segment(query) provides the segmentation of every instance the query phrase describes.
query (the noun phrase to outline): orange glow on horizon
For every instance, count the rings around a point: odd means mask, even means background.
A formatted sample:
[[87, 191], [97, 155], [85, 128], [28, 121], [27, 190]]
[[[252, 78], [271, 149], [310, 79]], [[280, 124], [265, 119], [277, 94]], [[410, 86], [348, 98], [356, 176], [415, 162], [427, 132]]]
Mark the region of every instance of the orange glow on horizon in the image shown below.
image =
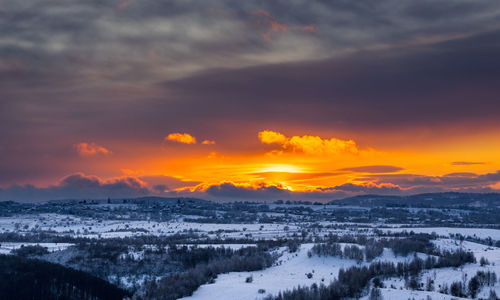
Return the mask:
[[[417, 149], [413, 151], [406, 150], [392, 151], [359, 146], [353, 139], [343, 139], [310, 135], [288, 136], [276, 131], [267, 130], [258, 132], [253, 137], [256, 150], [246, 151], [226, 150], [224, 143], [217, 143], [207, 140], [197, 143], [195, 137], [188, 133], [170, 133], [165, 139], [182, 145], [171, 143], [156, 146], [144, 145], [121, 152], [118, 146], [110, 144], [113, 155], [102, 156], [93, 164], [94, 158], [88, 157], [77, 170], [86, 174], [95, 174], [104, 179], [125, 176], [135, 177], [146, 183], [150, 188], [164, 181], [168, 191], [204, 191], [210, 186], [229, 182], [236, 186], [259, 189], [265, 186], [274, 186], [285, 190], [297, 192], [320, 191], [347, 184], [369, 188], [394, 188], [407, 189], [408, 182], [418, 184], [420, 176], [424, 176], [426, 181], [438, 183], [443, 181], [440, 177], [450, 173], [479, 174], [492, 173], [500, 169], [497, 154], [490, 145], [471, 151], [471, 144], [456, 145], [423, 151]], [[99, 150], [101, 146], [87, 144], [87, 148], [95, 147], [97, 153], [111, 153], [111, 149]], [[500, 189], [499, 183], [493, 183], [489, 186], [494, 189]], [[453, 180], [462, 179], [454, 175]]]

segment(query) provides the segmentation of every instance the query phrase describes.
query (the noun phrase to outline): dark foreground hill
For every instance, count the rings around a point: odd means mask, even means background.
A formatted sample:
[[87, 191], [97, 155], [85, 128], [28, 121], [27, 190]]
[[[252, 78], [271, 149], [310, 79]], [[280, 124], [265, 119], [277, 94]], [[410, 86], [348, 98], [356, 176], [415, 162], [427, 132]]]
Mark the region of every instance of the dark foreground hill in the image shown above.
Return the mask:
[[0, 299], [37, 300], [66, 299], [64, 300], [79, 299], [90, 299], [94, 300], [101, 299], [122, 299], [129, 296], [128, 292], [121, 289], [101, 279], [95, 277], [87, 273], [48, 262], [11, 255], [0, 255]]

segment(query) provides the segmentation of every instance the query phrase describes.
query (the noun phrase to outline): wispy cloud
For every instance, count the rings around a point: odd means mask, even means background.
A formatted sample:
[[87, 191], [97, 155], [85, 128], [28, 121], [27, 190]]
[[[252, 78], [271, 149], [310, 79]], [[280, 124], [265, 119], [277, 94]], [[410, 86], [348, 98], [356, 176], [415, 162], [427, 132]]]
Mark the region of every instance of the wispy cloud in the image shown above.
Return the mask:
[[456, 161], [451, 163], [452, 165], [461, 166], [476, 165], [480, 165], [487, 164], [484, 162], [479, 162], [463, 161]]
[[404, 170], [404, 168], [399, 167], [395, 166], [385, 165], [375, 165], [371, 166], [367, 166], [353, 167], [339, 169], [339, 171], [347, 171], [363, 173], [391, 173], [398, 172]]
[[82, 142], [75, 145], [75, 148], [79, 155], [84, 156], [93, 156], [101, 154], [104, 155], [108, 155], [112, 153], [110, 150], [102, 146], [96, 144], [92, 142], [88, 143], [86, 142]]

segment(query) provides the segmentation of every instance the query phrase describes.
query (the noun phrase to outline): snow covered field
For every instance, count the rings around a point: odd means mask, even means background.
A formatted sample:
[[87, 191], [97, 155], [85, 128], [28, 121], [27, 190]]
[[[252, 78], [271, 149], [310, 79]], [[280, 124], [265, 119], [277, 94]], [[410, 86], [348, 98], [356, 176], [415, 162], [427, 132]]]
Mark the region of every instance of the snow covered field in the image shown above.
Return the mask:
[[[200, 216], [192, 215], [176, 216], [164, 222], [148, 220], [117, 220], [51, 213], [26, 214], [9, 217], [0, 217], [0, 233], [36, 234], [41, 233], [49, 236], [64, 237], [79, 237], [100, 239], [148, 236], [170, 237], [179, 234], [187, 234], [194, 237], [177, 244], [177, 246], [224, 247], [236, 250], [246, 247], [256, 246], [260, 239], [275, 240], [280, 238], [297, 239], [314, 236], [315, 237], [301, 244], [297, 252], [290, 253], [287, 247], [272, 250], [280, 255], [274, 265], [264, 270], [248, 272], [232, 272], [218, 275], [214, 282], [201, 285], [192, 296], [183, 299], [253, 300], [258, 299], [300, 286], [310, 286], [314, 283], [327, 285], [337, 277], [340, 269], [358, 265], [369, 265], [367, 261], [359, 263], [354, 260], [330, 256], [309, 256], [308, 251], [315, 245], [310, 242], [330, 234], [357, 236], [361, 234], [377, 238], [377, 228], [385, 233], [408, 232], [434, 234], [442, 237], [432, 241], [438, 249], [453, 251], [459, 249], [473, 252], [479, 263], [467, 264], [459, 268], [448, 268], [425, 270], [420, 273], [420, 282], [425, 283], [428, 278], [433, 279], [435, 287], [434, 291], [418, 291], [409, 289], [406, 285], [405, 279], [396, 277], [384, 280], [385, 287], [380, 289], [385, 300], [398, 299], [435, 299], [447, 300], [459, 298], [437, 292], [441, 287], [460, 280], [465, 283], [479, 271], [493, 271], [500, 276], [500, 248], [457, 239], [455, 235], [469, 236], [478, 239], [500, 241], [500, 230], [484, 228], [456, 227], [412, 227], [416, 224], [391, 224], [344, 222], [323, 220], [316, 222], [295, 220], [270, 223], [249, 222], [245, 223], [221, 223], [195, 222]], [[47, 248], [49, 252], [62, 251], [75, 244], [70, 243], [39, 243], [6, 241], [0, 243], [0, 254], [10, 254], [11, 250], [30, 245], [39, 245]], [[156, 250], [157, 245], [153, 243], [131, 246], [119, 255], [120, 259], [138, 262], [146, 258], [148, 250]], [[413, 260], [413, 254], [405, 257], [395, 256], [391, 250], [387, 248], [373, 261], [401, 262]], [[144, 282], [144, 278], [162, 278], [142, 274], [131, 276], [123, 276], [115, 281], [128, 282], [123, 286], [129, 287]], [[500, 282], [492, 287], [483, 287], [478, 296], [484, 298], [488, 297], [490, 288], [500, 295]], [[489, 261], [488, 265], [481, 266], [478, 261], [483, 257]], [[209, 239], [220, 239], [220, 244], [211, 243]], [[428, 255], [417, 252], [418, 257], [425, 259]], [[285, 216], [279, 213], [269, 213], [268, 216]], [[318, 211], [326, 207], [315, 206], [313, 211]], [[132, 283], [133, 276], [140, 278]], [[252, 278], [251, 282], [247, 282], [248, 277]], [[170, 247], [163, 244], [166, 250]], [[183, 221], [190, 218], [191, 222]], [[336, 210], [327, 208], [330, 212]]]
[[[283, 249], [283, 254], [275, 265], [265, 270], [252, 272], [235, 272], [219, 275], [214, 284], [206, 284], [200, 287], [192, 296], [183, 298], [192, 300], [199, 299], [211, 299], [230, 300], [235, 299], [248, 300], [261, 299], [270, 294], [275, 295], [284, 290], [299, 286], [310, 286], [314, 283], [319, 285], [322, 283], [326, 285], [336, 278], [340, 269], [345, 269], [355, 265], [370, 265], [366, 262], [359, 264], [354, 260], [329, 256], [327, 257], [314, 255], [310, 257], [306, 254], [315, 244], [307, 243], [309, 244], [302, 244], [299, 250], [295, 253], [290, 253]], [[385, 249], [382, 255], [373, 261], [390, 261], [395, 262], [412, 260], [412, 256], [407, 257], [395, 256], [390, 250]], [[250, 283], [245, 282], [246, 278], [252, 275], [253, 281]], [[426, 258], [425, 254], [419, 254], [419, 257]], [[312, 274], [312, 278], [308, 278], [308, 273]], [[259, 290], [264, 290], [265, 292], [259, 294]]]
[[39, 215], [29, 215], [14, 217], [0, 218], [0, 233], [5, 232], [28, 233], [34, 231], [45, 231], [57, 233], [59, 235], [67, 235], [75, 237], [102, 238], [109, 238], [133, 236], [146, 235], [162, 235], [166, 236], [186, 232], [192, 232], [214, 236], [218, 234], [223, 237], [241, 238], [249, 234], [254, 237], [267, 238], [272, 238], [278, 236], [284, 236], [291, 232], [297, 231], [299, 227], [295, 225], [279, 224], [257, 224], [253, 223], [247, 224], [215, 224], [184, 222], [182, 220], [166, 222], [144, 221], [100, 220], [56, 214], [43, 214]]
[[[304, 286], [309, 286], [314, 283], [320, 284], [321, 282], [328, 284], [332, 279], [336, 277], [340, 268], [347, 267], [357, 264], [354, 260], [346, 260], [334, 257], [322, 257], [314, 256], [309, 259], [307, 252], [314, 244], [303, 244], [296, 253], [291, 253], [284, 251], [276, 265], [262, 271], [248, 272], [235, 272], [219, 275], [214, 284], [206, 284], [202, 286], [190, 297], [184, 299], [209, 299], [230, 300], [237, 299], [246, 300], [261, 299], [269, 294], [277, 294], [280, 290], [289, 289], [299, 285]], [[254, 277], [252, 283], [246, 283], [245, 279], [250, 276]], [[312, 273], [312, 278], [307, 278], [307, 273]], [[266, 291], [263, 293], [259, 293], [260, 288]]]

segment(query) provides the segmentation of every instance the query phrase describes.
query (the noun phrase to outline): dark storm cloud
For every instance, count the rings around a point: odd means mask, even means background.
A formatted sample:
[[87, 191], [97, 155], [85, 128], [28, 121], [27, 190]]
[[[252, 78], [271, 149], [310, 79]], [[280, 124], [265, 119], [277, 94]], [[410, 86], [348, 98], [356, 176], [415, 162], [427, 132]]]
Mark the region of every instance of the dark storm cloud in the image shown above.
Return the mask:
[[212, 185], [206, 189], [206, 193], [210, 196], [216, 197], [242, 199], [254, 198], [255, 199], [268, 199], [272, 197], [289, 197], [291, 192], [281, 187], [269, 185], [264, 185], [256, 187], [252, 187], [238, 186], [231, 183], [221, 183], [223, 184]]
[[[389, 128], [395, 126], [430, 126], [454, 122], [493, 121], [500, 112], [497, 96], [500, 91], [500, 60], [496, 54], [500, 49], [500, 31], [473, 37], [419, 47], [366, 52], [339, 59], [256, 67], [231, 71], [215, 71], [164, 84], [168, 90], [173, 91], [173, 98], [179, 97], [178, 110], [185, 106], [207, 106], [208, 110], [199, 110], [205, 114], [220, 117], [227, 115], [247, 119], [307, 122], [318, 125], [381, 128]], [[286, 114], [282, 113], [286, 106]]]
[[340, 190], [331, 189], [325, 190], [320, 189], [311, 191], [299, 192], [290, 191], [282, 186], [268, 185], [263, 184], [259, 186], [242, 186], [227, 182], [209, 186], [203, 193], [199, 193], [198, 196], [214, 200], [233, 201], [273, 201], [277, 200], [320, 201], [328, 201], [334, 199], [338, 199], [350, 194]]
[[369, 193], [372, 194], [402, 194], [406, 193], [396, 186], [386, 185], [377, 186], [372, 184], [355, 184], [349, 183], [327, 188], [319, 188], [309, 191], [290, 191], [281, 186], [265, 185], [255, 187], [241, 186], [230, 183], [224, 183], [220, 184], [212, 185], [205, 190], [205, 194], [198, 194], [202, 197], [218, 200], [238, 200], [243, 201], [247, 200], [262, 201], [289, 200], [325, 201], [343, 198], [349, 196]]
[[24, 201], [31, 202], [48, 200], [67, 199], [100, 199], [110, 197], [116, 198], [121, 197], [134, 197], [147, 195], [151, 193], [144, 183], [136, 178], [130, 177], [126, 177], [107, 180], [103, 180], [96, 176], [81, 174], [83, 173], [75, 173], [64, 178], [56, 185], [45, 188], [39, 188], [32, 185], [14, 185], [4, 189], [0, 189], [0, 200], [5, 201], [9, 200], [14, 201]]
[[[500, 8], [498, 1], [484, 1], [472, 3], [468, 1], [401, 2], [396, 0], [374, 1], [282, 1], [262, 2], [252, 1], [238, 2], [221, 0], [208, 2], [174, 1], [129, 1], [127, 6], [117, 9], [122, 1], [83, 1], [75, 0], [63, 1], [27, 0], [15, 1], [2, 0], [0, 15], [0, 52], [2, 59], [17, 59], [29, 64], [29, 70], [53, 75], [72, 72], [74, 76], [92, 77], [107, 81], [144, 81], [149, 82], [172, 76], [184, 76], [193, 71], [206, 69], [210, 67], [237, 67], [335, 56], [357, 50], [368, 50], [383, 46], [391, 46], [434, 38], [449, 38], [456, 35], [482, 32], [497, 24]], [[278, 23], [290, 28], [271, 43], [262, 38], [262, 27], [257, 26], [255, 11], [265, 11]], [[318, 34], [314, 35], [291, 29], [311, 25], [317, 28]]]

